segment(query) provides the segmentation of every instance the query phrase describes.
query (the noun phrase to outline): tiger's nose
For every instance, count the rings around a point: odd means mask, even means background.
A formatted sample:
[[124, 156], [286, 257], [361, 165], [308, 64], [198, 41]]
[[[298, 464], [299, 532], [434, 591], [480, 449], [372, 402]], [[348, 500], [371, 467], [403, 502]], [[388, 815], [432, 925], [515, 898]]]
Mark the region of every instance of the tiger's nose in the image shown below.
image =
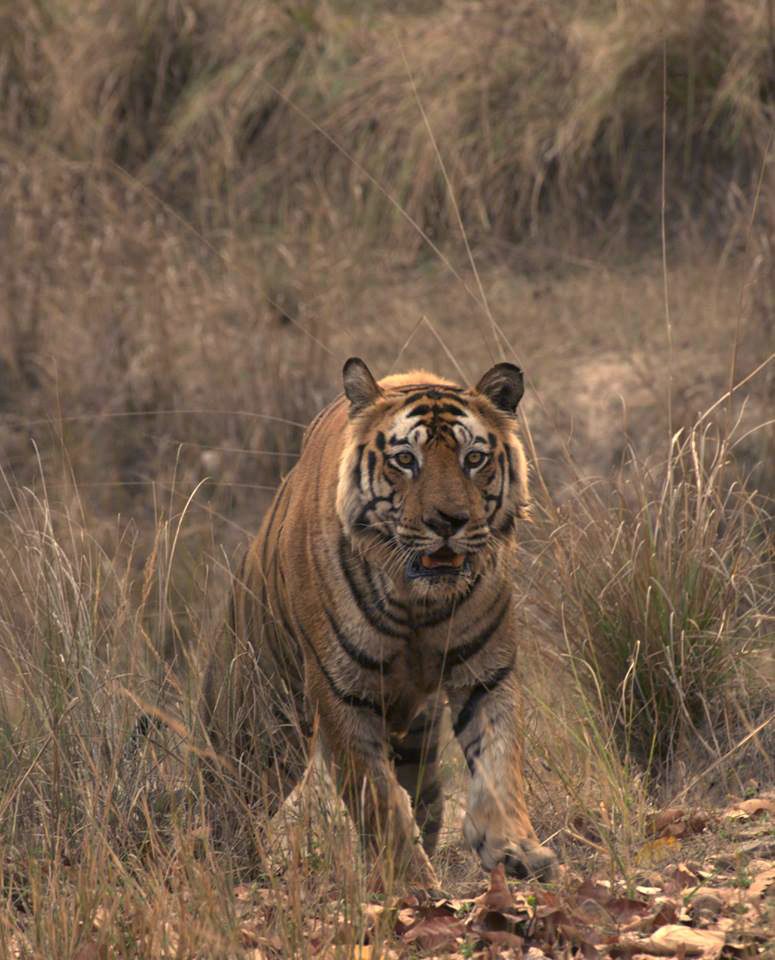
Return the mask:
[[464, 512], [447, 513], [441, 510], [437, 509], [431, 514], [423, 517], [424, 522], [427, 527], [440, 536], [451, 536], [458, 532], [469, 520], [469, 514]]

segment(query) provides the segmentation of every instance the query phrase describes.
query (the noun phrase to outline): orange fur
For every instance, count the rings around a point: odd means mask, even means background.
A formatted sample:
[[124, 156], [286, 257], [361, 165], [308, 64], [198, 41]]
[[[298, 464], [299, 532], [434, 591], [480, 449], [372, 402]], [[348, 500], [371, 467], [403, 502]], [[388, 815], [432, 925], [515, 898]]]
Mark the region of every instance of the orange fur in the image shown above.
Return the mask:
[[307, 431], [299, 463], [283, 482], [234, 583], [232, 623], [212, 653], [206, 679], [205, 717], [214, 747], [227, 757], [247, 798], [271, 814], [304, 772], [310, 727], [318, 723], [327, 763], [371, 850], [389, 845], [391, 866], [412, 882], [431, 888], [437, 883], [430, 859], [441, 823], [442, 801], [436, 761], [439, 712], [449, 702], [454, 727], [472, 773], [464, 834], [487, 870], [502, 860], [514, 874], [552, 876], [555, 856], [538, 844], [526, 809], [523, 784], [512, 577], [517, 526], [528, 506], [527, 465], [513, 413], [522, 391], [521, 373], [509, 365], [498, 365], [469, 391], [423, 370], [391, 376], [377, 384], [361, 360], [345, 365], [345, 393], [321, 413]]

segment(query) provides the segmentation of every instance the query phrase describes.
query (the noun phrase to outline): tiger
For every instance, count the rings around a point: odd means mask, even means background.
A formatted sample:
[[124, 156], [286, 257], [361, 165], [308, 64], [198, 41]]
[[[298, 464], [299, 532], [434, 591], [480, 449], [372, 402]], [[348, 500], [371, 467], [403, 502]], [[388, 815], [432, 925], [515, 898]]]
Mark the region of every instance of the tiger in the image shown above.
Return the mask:
[[363, 360], [353, 356], [343, 366], [343, 393], [317, 415], [306, 430], [298, 460], [281, 483], [234, 580], [229, 625], [211, 651], [204, 678], [204, 719], [213, 752], [229, 761], [230, 777], [246, 797], [247, 808], [271, 816], [306, 773], [314, 739], [374, 862], [391, 862], [391, 871], [419, 890], [441, 889], [431, 861], [444, 819], [439, 757], [442, 712], [447, 708], [470, 778], [462, 835], [487, 872], [502, 863], [510, 876], [550, 881], [558, 877], [558, 857], [538, 840], [526, 806], [515, 620], [514, 571], [518, 524], [529, 512], [528, 467], [515, 413], [525, 388], [520, 367], [501, 361], [486, 372], [472, 389], [420, 369], [376, 380]]

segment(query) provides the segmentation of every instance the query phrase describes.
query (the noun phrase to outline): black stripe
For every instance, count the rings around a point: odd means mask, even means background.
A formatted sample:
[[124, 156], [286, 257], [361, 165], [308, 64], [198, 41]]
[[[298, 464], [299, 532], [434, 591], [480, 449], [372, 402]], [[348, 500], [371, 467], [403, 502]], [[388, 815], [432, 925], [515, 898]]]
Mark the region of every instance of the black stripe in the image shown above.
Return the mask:
[[420, 827], [423, 838], [428, 839], [439, 833], [443, 825], [443, 816], [428, 816], [426, 820], [425, 818], [420, 825]]
[[372, 657], [351, 642], [344, 634], [327, 607], [323, 608], [336, 639], [344, 651], [361, 667], [368, 670], [384, 671], [388, 670], [395, 656], [390, 656], [384, 661], [379, 660]]
[[311, 550], [311, 557], [324, 612], [335, 638], [345, 652], [361, 667], [370, 670], [382, 671], [388, 668], [395, 656], [391, 656], [384, 662], [370, 656], [347, 637], [327, 605], [327, 601], [331, 601], [331, 593], [317, 553], [313, 546]]
[[461, 608], [472, 596], [482, 581], [481, 575], [477, 575], [471, 583], [467, 592], [452, 602], [449, 606], [435, 612], [429, 614], [425, 619], [415, 621], [414, 625], [418, 628], [423, 627], [430, 627], [437, 626], [451, 618], [453, 614], [457, 614]]
[[[368, 586], [371, 591], [378, 609], [382, 613], [390, 620], [401, 626], [409, 626], [408, 612], [406, 605], [395, 599], [385, 592], [378, 589], [373, 577], [371, 566], [368, 561], [364, 558], [361, 565], [362, 572], [364, 573]], [[386, 606], [387, 602], [398, 608], [403, 615], [399, 617], [389, 611]]]
[[389, 496], [375, 496], [367, 503], [363, 506], [357, 518], [354, 523], [354, 526], [367, 529], [371, 526], [368, 520], [368, 516], [380, 502], [389, 502], [393, 507], [395, 491]]
[[369, 450], [367, 458], [368, 470], [368, 484], [371, 495], [374, 496], [374, 475], [376, 464], [377, 455], [373, 450]]
[[[383, 716], [382, 707], [370, 700], [341, 690], [334, 679], [324, 666], [322, 660], [307, 634], [299, 625], [299, 635], [310, 650], [322, 674], [326, 680], [333, 694], [342, 702], [352, 707], [367, 709], [373, 712], [379, 717]], [[283, 617], [282, 624], [289, 636], [293, 638], [294, 634]]]
[[442, 788], [439, 780], [434, 778], [422, 788], [417, 798], [417, 805], [421, 804], [425, 806], [429, 807], [438, 802], [442, 794]]
[[425, 404], [420, 404], [408, 412], [407, 416], [412, 417], [418, 417], [423, 416], [427, 414], [433, 409], [431, 405]]
[[513, 452], [510, 446], [506, 444], [505, 449], [506, 455], [508, 462], [508, 473], [510, 484], [515, 484], [517, 477], [513, 457]]
[[321, 671], [335, 696], [342, 702], [350, 706], [369, 710], [381, 718], [383, 714], [381, 706], [366, 698], [360, 697], [354, 694], [345, 692], [341, 690], [323, 665], [317, 653], [315, 652], [316, 660]]
[[481, 700], [489, 693], [495, 690], [513, 669], [514, 660], [497, 671], [486, 681], [482, 681], [473, 687], [466, 702], [458, 714], [453, 726], [454, 735], [458, 738], [473, 717]]
[[406, 640], [410, 635], [405, 631], [398, 631], [385, 624], [376, 614], [375, 610], [371, 603], [363, 596], [356, 583], [347, 560], [346, 552], [348, 545], [346, 539], [343, 535], [340, 539], [338, 556], [339, 564], [349, 588], [352, 597], [359, 609], [370, 625], [384, 635]]
[[463, 390], [459, 388], [427, 384], [425, 385], [413, 385], [403, 389], [416, 391], [404, 399], [402, 406], [407, 406], [418, 401], [423, 399], [440, 400], [444, 399], [449, 400], [458, 400]]
[[514, 530], [516, 518], [512, 515], [509, 515], [499, 522], [497, 529], [498, 534], [502, 536], [506, 536]]
[[445, 672], [465, 662], [483, 649], [496, 632], [502, 623], [510, 606], [510, 598], [507, 596], [505, 601], [501, 605], [493, 621], [468, 643], [460, 645], [448, 651], [445, 658]]
[[469, 745], [465, 748], [464, 753], [465, 759], [470, 773], [473, 774], [474, 771], [475, 761], [480, 756], [481, 750], [481, 744], [483, 739], [484, 733], [480, 732]]
[[502, 451], [498, 458], [498, 461], [501, 468], [500, 477], [500, 487], [497, 495], [491, 494], [485, 494], [484, 500], [489, 503], [493, 502], [497, 505], [493, 511], [493, 516], [502, 505], [505, 486], [504, 455]]
[[365, 448], [365, 444], [361, 444], [357, 446], [356, 457], [356, 462], [353, 471], [353, 480], [354, 484], [358, 490], [361, 490], [362, 474], [361, 464], [363, 452]]
[[460, 407], [454, 404], [441, 404], [436, 407], [436, 411], [440, 413], [445, 413], [460, 417], [466, 416], [466, 411]]

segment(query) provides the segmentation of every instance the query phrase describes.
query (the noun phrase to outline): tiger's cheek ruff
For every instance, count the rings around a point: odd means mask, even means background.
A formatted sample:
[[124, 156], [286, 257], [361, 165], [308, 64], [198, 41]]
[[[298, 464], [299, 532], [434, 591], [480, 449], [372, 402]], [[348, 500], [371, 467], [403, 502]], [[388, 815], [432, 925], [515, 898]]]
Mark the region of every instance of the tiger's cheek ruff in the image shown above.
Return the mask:
[[385, 434], [377, 428], [372, 437], [359, 438], [360, 431], [357, 423], [348, 425], [343, 454], [339, 466], [336, 503], [337, 514], [345, 534], [350, 538], [367, 531], [379, 533], [384, 537], [392, 537], [401, 512], [402, 495], [397, 486], [388, 479], [385, 449]]

